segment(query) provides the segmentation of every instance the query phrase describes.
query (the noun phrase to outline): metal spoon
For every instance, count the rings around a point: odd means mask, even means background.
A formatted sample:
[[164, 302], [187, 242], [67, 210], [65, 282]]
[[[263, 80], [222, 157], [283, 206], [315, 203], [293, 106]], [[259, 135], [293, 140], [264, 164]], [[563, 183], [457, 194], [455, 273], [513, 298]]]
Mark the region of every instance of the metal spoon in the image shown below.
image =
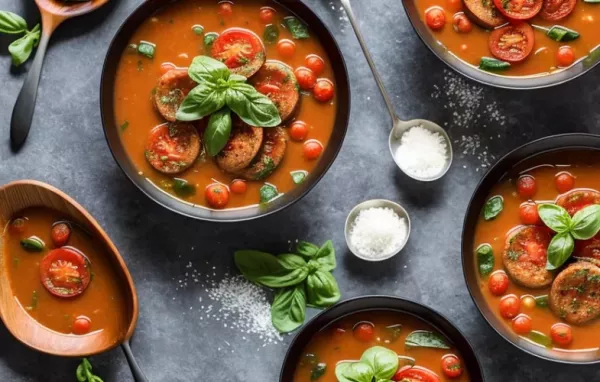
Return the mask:
[[431, 121], [420, 119], [415, 119], [408, 121], [404, 121], [399, 118], [395, 111], [390, 97], [377, 70], [366, 43], [360, 31], [356, 20], [351, 8], [350, 0], [340, 0], [346, 12], [351, 25], [355, 33], [379, 88], [393, 122], [393, 126], [389, 138], [389, 144], [390, 152], [400, 169], [404, 171], [396, 159], [395, 154], [397, 149], [400, 144], [400, 139], [404, 133], [411, 128], [416, 126], [420, 126], [429, 130], [434, 133], [438, 133], [445, 139], [447, 147], [447, 160], [445, 168], [439, 174], [430, 178], [425, 178], [417, 177], [405, 171], [406, 175], [414, 179], [422, 181], [432, 181], [441, 178], [449, 169], [453, 158], [452, 147], [450, 139], [443, 128]]
[[48, 43], [51, 36], [55, 29], [64, 21], [70, 18], [88, 13], [98, 8], [108, 2], [108, 0], [91, 0], [86, 2], [66, 3], [56, 0], [35, 0], [41, 14], [42, 24], [42, 33], [35, 57], [21, 91], [18, 97], [14, 107], [11, 119], [11, 144], [14, 150], [18, 150], [22, 146], [26, 139], [30, 129], [33, 116], [42, 66]]

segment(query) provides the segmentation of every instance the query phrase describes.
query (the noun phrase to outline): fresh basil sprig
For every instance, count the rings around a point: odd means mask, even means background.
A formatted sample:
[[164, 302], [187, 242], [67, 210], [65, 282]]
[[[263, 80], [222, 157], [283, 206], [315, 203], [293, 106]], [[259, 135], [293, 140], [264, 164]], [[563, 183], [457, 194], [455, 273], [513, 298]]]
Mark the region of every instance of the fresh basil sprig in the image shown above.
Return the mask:
[[92, 373], [92, 366], [90, 362], [84, 357], [81, 364], [77, 367], [76, 372], [76, 378], [78, 382], [104, 382], [101, 378], [97, 376]]
[[28, 30], [27, 22], [20, 16], [11, 12], [5, 11], [0, 11], [0, 33], [11, 34], [18, 34], [25, 33], [25, 35], [11, 43], [8, 48], [12, 58], [12, 62], [15, 66], [19, 66], [26, 61], [30, 56], [34, 47], [36, 47], [39, 43], [41, 35], [40, 24], [37, 24], [32, 30]]
[[278, 256], [263, 252], [251, 250], [237, 251], [234, 256], [235, 263], [242, 274], [250, 281], [277, 290], [271, 311], [273, 326], [282, 333], [291, 332], [303, 324], [306, 313], [306, 306], [321, 308], [326, 308], [340, 300], [341, 296], [338, 284], [331, 272], [336, 267], [335, 250], [331, 241], [327, 241], [323, 246], [319, 247], [313, 244], [303, 242], [299, 243], [295, 253], [282, 254]]
[[575, 240], [586, 240], [590, 239], [600, 232], [600, 205], [592, 205], [579, 210], [572, 218], [564, 208], [554, 204], [539, 204], [538, 211], [541, 219], [548, 227], [557, 233], [550, 242], [547, 252], [547, 260], [546, 269], [551, 270], [555, 270], [564, 264], [572, 254], [575, 247]]
[[338, 363], [335, 370], [336, 378], [341, 382], [358, 382], [389, 381], [395, 375], [399, 367], [399, 360], [398, 355], [394, 351], [381, 346], [375, 346], [366, 350], [361, 356], [360, 361], [354, 362], [347, 361]]

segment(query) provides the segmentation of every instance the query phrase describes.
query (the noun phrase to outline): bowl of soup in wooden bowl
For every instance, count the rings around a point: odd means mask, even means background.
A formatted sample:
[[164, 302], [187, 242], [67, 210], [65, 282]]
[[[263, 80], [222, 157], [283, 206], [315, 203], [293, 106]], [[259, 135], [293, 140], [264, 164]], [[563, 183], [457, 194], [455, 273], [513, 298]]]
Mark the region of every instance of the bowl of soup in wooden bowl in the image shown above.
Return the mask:
[[600, 233], [600, 136], [585, 134], [567, 134], [545, 138], [526, 144], [507, 155], [491, 168], [477, 188], [468, 208], [463, 229], [462, 256], [465, 278], [473, 300], [488, 323], [504, 338], [522, 350], [542, 358], [558, 362], [583, 364], [600, 362]]
[[479, 82], [498, 87], [517, 89], [529, 89], [552, 86], [569, 81], [589, 71], [600, 62], [600, 7], [598, 2], [593, 0], [451, 0], [403, 0], [404, 7], [414, 28], [421, 39], [439, 58], [456, 71]]
[[280, 382], [306, 382], [313, 381], [326, 382], [349, 381], [428, 381], [432, 382], [451, 381], [483, 381], [484, 377], [477, 358], [470, 344], [458, 329], [440, 314], [421, 304], [400, 298], [388, 296], [365, 296], [344, 301], [321, 313], [305, 325], [292, 342], [286, 355], [280, 377]]
[[108, 51], [102, 75], [101, 96], [102, 119], [107, 140], [117, 163], [138, 188], [156, 202], [178, 213], [203, 220], [222, 221], [239, 221], [265, 216], [288, 206], [306, 194], [326, 172], [340, 149], [347, 129], [350, 107], [348, 76], [342, 55], [333, 37], [321, 20], [301, 1], [282, 1], [150, 0], [142, 3], [129, 17], [118, 31]]

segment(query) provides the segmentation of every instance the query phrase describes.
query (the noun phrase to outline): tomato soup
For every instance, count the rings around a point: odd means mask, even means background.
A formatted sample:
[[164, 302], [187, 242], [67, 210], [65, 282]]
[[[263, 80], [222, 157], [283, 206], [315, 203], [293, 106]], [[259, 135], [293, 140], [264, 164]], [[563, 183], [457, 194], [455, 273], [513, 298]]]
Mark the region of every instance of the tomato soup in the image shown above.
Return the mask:
[[[372, 380], [413, 381], [469, 381], [470, 379], [461, 356], [448, 340], [428, 324], [412, 316], [390, 311], [372, 311], [351, 315], [335, 322], [315, 335], [304, 351], [295, 373], [294, 382], [307, 382], [312, 381], [337, 382], [336, 373], [345, 377], [349, 380], [371, 380], [366, 377], [362, 379], [352, 379], [356, 370], [363, 370], [365, 374], [369, 374], [369, 368], [374, 369], [365, 359], [370, 357], [362, 355], [377, 353], [384, 376], [372, 369]], [[382, 366], [385, 358], [390, 365]], [[366, 365], [351, 365], [360, 361]]]
[[122, 286], [111, 266], [107, 257], [103, 250], [104, 246], [88, 233], [56, 211], [44, 208], [31, 208], [23, 211], [14, 217], [5, 227], [3, 235], [3, 254], [12, 291], [18, 304], [33, 318], [47, 328], [65, 334], [81, 335], [104, 330], [110, 338], [120, 339], [127, 329], [127, 308]]
[[600, 4], [579, 0], [415, 0], [419, 13], [437, 40], [451, 52], [467, 63], [498, 74], [512, 76], [525, 76], [544, 75], [561, 70], [586, 57], [600, 44]]
[[[493, 188], [475, 230], [475, 255], [480, 289], [491, 309], [510, 331], [541, 346], [572, 350], [600, 348], [600, 267], [600, 238], [593, 219], [599, 219], [600, 189], [600, 152], [583, 152], [566, 152], [534, 158]], [[580, 211], [588, 216], [582, 221]]]
[[218, 2], [211, 0], [181, 0], [168, 5], [144, 22], [132, 36], [130, 45], [121, 57], [115, 82], [115, 117], [126, 152], [137, 169], [153, 184], [175, 197], [196, 205], [216, 209], [245, 207], [267, 202], [301, 184], [315, 167], [330, 138], [335, 121], [337, 108], [332, 66], [322, 45], [308, 26], [277, 4], [269, 1]]

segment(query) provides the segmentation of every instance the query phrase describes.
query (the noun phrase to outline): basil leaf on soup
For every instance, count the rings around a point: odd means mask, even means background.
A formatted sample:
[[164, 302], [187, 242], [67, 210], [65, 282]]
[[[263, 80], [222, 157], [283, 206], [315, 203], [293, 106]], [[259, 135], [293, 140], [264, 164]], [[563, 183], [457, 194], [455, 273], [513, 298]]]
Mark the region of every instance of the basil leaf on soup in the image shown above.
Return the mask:
[[196, 189], [194, 185], [190, 184], [187, 180], [178, 178], [174, 178], [173, 189], [175, 193], [175, 194], [181, 197], [188, 197], [196, 194]]
[[198, 120], [221, 109], [225, 104], [225, 96], [223, 92], [218, 89], [215, 85], [209, 82], [203, 82], [191, 90], [185, 98], [177, 111], [176, 116], [177, 120], [184, 121], [193, 121]]
[[227, 144], [228, 140], [229, 140], [232, 126], [232, 121], [229, 108], [225, 107], [211, 114], [208, 124], [204, 133], [203, 137], [208, 154], [212, 157], [216, 156]]
[[296, 184], [297, 185], [303, 183], [305, 179], [308, 174], [308, 172], [303, 170], [298, 170], [290, 172], [290, 174], [295, 185]]
[[29, 252], [40, 252], [44, 250], [45, 248], [45, 244], [43, 240], [36, 236], [31, 236], [31, 237], [21, 240], [20, 243], [21, 247], [25, 250]]
[[210, 82], [216, 84], [219, 79], [228, 80], [230, 76], [230, 72], [226, 65], [219, 61], [207, 56], [196, 56], [192, 61], [192, 62], [188, 69], [188, 74], [191, 79], [200, 84], [206, 82]]
[[260, 93], [252, 86], [246, 83], [236, 82], [229, 84], [229, 88], [225, 91], [225, 100], [227, 105], [246, 123], [252, 126], [263, 127], [274, 127], [281, 124], [281, 120], [278, 109], [268, 97]]
[[309, 274], [306, 278], [306, 283], [307, 305], [314, 307], [323, 308], [328, 307], [339, 301], [341, 294], [337, 282], [331, 273], [326, 271], [317, 270]]
[[192, 30], [194, 33], [195, 34], [199, 36], [203, 34], [204, 30], [204, 27], [201, 25], [197, 24], [192, 26]]
[[422, 330], [414, 331], [407, 336], [405, 340], [405, 345], [409, 347], [423, 347], [432, 348], [447, 349], [451, 348], [447, 344], [444, 338], [439, 334], [429, 331]]
[[375, 346], [366, 350], [362, 355], [360, 361], [367, 364], [372, 368], [374, 376], [377, 380], [382, 379], [390, 379], [397, 371], [399, 362], [397, 354], [393, 351], [381, 346]]
[[392, 343], [396, 341], [400, 336], [402, 332], [402, 325], [400, 324], [392, 324], [394, 325], [389, 325], [384, 328], [384, 337], [383, 339], [384, 343]]
[[267, 44], [272, 44], [278, 41], [279, 37], [279, 29], [276, 24], [270, 24], [265, 27], [265, 29], [263, 33], [263, 41]]
[[293, 270], [308, 266], [307, 263], [301, 256], [294, 254], [282, 254], [276, 257], [281, 265], [285, 268], [289, 270]]
[[575, 242], [573, 238], [569, 232], [565, 232], [557, 234], [553, 237], [551, 241], [547, 250], [547, 259], [546, 270], [554, 270], [562, 266], [571, 255], [574, 249]]
[[492, 247], [487, 243], [481, 245], [477, 247], [476, 251], [479, 271], [482, 276], [486, 276], [490, 274], [493, 270], [494, 266], [494, 261], [495, 261]]
[[546, 335], [545, 334], [535, 330], [532, 330], [528, 335], [527, 339], [528, 338], [534, 342], [542, 346], [547, 347], [551, 347], [552, 343], [551, 339]]
[[335, 374], [337, 378], [338, 382], [372, 382], [374, 377], [374, 373], [371, 366], [361, 362], [341, 362], [336, 365]]
[[572, 218], [571, 233], [576, 240], [588, 240], [595, 236], [600, 230], [600, 205], [590, 205], [577, 212]]
[[307, 26], [294, 16], [289, 16], [284, 18], [284, 22], [287, 28], [295, 39], [307, 39], [310, 37]]
[[337, 263], [336, 265], [335, 249], [331, 240], [328, 240], [318, 251], [313, 258], [319, 263], [321, 270], [330, 271], [335, 270]]
[[27, 24], [25, 20], [20, 16], [14, 13], [6, 11], [0, 11], [0, 33], [13, 34], [18, 34], [27, 31]]
[[141, 40], [137, 47], [137, 49], [138, 53], [148, 58], [153, 59], [156, 51], [156, 46], [154, 43]]
[[276, 256], [263, 252], [251, 250], [241, 250], [234, 253], [234, 260], [237, 267], [240, 271], [249, 281], [263, 285], [272, 288], [278, 288], [296, 285], [303, 282], [306, 278], [308, 274], [308, 269], [300, 269], [290, 270], [281, 265]]
[[296, 246], [296, 253], [297, 253], [307, 259], [310, 259], [316, 256], [320, 248], [317, 246], [311, 243], [303, 241], [299, 241]]
[[571, 218], [567, 211], [563, 208], [557, 205], [553, 204], [542, 204], [538, 205], [538, 214], [542, 220], [549, 228], [558, 233], [561, 233], [569, 231], [571, 226]]
[[306, 298], [303, 285], [301, 284], [293, 287], [282, 289], [276, 294], [271, 308], [271, 316], [274, 327], [279, 331], [283, 333], [291, 332], [299, 327], [305, 322]]
[[484, 219], [487, 221], [491, 220], [495, 218], [500, 214], [504, 207], [504, 201], [502, 196], [494, 196], [487, 201], [484, 207]]
[[310, 374], [311, 381], [315, 381], [319, 379], [325, 374], [327, 367], [326, 363], [319, 363], [313, 367], [311, 371], [311, 376]]
[[39, 44], [40, 36], [40, 26], [39, 24], [34, 27], [33, 31], [26, 31], [26, 34], [22, 37], [14, 41], [9, 45], [8, 49], [11, 55], [13, 65], [19, 66], [28, 60], [32, 52], [33, 48]]
[[270, 184], [266, 184], [261, 187], [259, 191], [260, 195], [260, 203], [267, 203], [279, 196], [279, 193], [276, 187]]
[[247, 78], [241, 75], [235, 74], [231, 74], [228, 80], [229, 83], [238, 82], [246, 82], [247, 80]]
[[541, 307], [544, 308], [548, 306], [548, 295], [539, 295], [541, 296], [536, 296], [534, 297], [535, 301], [537, 307]]
[[219, 35], [218, 33], [214, 32], [210, 32], [205, 34], [203, 41], [205, 48], [206, 52], [207, 51], [211, 49], [214, 42]]

